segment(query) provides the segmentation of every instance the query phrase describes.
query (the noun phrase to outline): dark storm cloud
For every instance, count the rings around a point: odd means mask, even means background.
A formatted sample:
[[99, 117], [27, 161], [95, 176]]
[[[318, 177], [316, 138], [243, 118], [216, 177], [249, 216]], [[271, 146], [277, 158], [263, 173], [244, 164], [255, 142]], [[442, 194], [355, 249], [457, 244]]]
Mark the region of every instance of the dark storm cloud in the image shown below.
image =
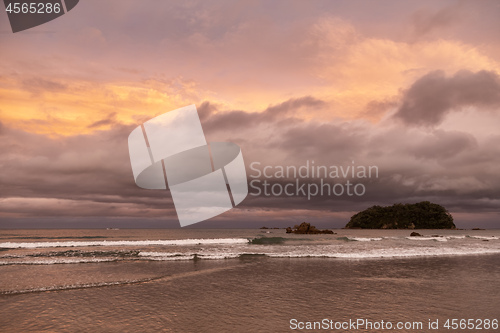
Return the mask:
[[[379, 166], [379, 176], [368, 179], [351, 179], [351, 182], [362, 183], [366, 186], [366, 194], [362, 196], [316, 196], [309, 200], [304, 196], [249, 196], [236, 209], [199, 226], [230, 225], [230, 219], [237, 220], [239, 226], [252, 225], [253, 221], [280, 221], [285, 224], [295, 219], [315, 219], [326, 222], [336, 216], [339, 227], [346, 223], [350, 214], [376, 204], [386, 205], [427, 200], [443, 204], [450, 210], [471, 212], [494, 211], [500, 194], [500, 177], [496, 166], [500, 165], [500, 135], [479, 141], [470, 133], [440, 130], [431, 131], [417, 127], [403, 128], [394, 124], [384, 127], [361, 121], [333, 121], [326, 123], [315, 120], [300, 120], [295, 112], [304, 107], [322, 106], [323, 102], [309, 97], [281, 102], [260, 112], [235, 112], [246, 122], [246, 126], [237, 126], [229, 115], [236, 111], [221, 112], [219, 106], [208, 101], [199, 106], [199, 113], [208, 138], [236, 142], [241, 146], [250, 181], [254, 179], [250, 164], [258, 160], [262, 166], [300, 166], [313, 159], [317, 165], [350, 166], [354, 160], [356, 165]], [[29, 133], [3, 126], [0, 148], [2, 214], [5, 218], [64, 217], [84, 217], [165, 219], [176, 225], [175, 208], [168, 192], [139, 189], [134, 183], [128, 155], [127, 138], [133, 127], [110, 121], [111, 128], [90, 134], [55, 138]], [[285, 185], [294, 179], [273, 179], [269, 183]], [[329, 184], [345, 183], [346, 179], [328, 179]], [[318, 183], [319, 179], [304, 179], [305, 184]], [[217, 125], [218, 120], [226, 122], [224, 127]], [[289, 117], [295, 121], [283, 121]], [[344, 214], [342, 218], [334, 214]]]
[[472, 106], [489, 109], [494, 109], [500, 107], [500, 79], [497, 73], [490, 71], [480, 71], [475, 73], [463, 70], [448, 78], [443, 71], [435, 71], [431, 72], [419, 79], [405, 92], [402, 103], [394, 117], [403, 121], [406, 125], [427, 126], [432, 126], [440, 124], [448, 113], [454, 111], [459, 111], [465, 107]]
[[[0, 141], [0, 164], [2, 168], [0, 179], [2, 186], [0, 197], [4, 199], [2, 206], [2, 214], [18, 214], [24, 216], [136, 216], [150, 217], [155, 216], [175, 216], [170, 196], [167, 191], [150, 191], [141, 189], [136, 186], [133, 179], [128, 155], [127, 138], [133, 126], [116, 125], [109, 131], [97, 131], [92, 134], [58, 138], [49, 138], [43, 135], [27, 133], [22, 131], [6, 128], [4, 139]], [[26, 199], [26, 202], [19, 202], [20, 198]]]
[[201, 105], [197, 106], [197, 110], [201, 121], [203, 121], [213, 114], [213, 113], [217, 111], [217, 106], [212, 103], [211, 103], [208, 101], [204, 101]]
[[477, 141], [471, 134], [459, 132], [447, 132], [440, 130], [434, 132], [419, 142], [410, 146], [409, 150], [413, 153], [415, 157], [425, 159], [447, 159], [455, 156], [463, 152], [471, 151], [478, 147]]
[[311, 96], [305, 96], [305, 97], [294, 99], [290, 99], [277, 105], [268, 107], [263, 113], [262, 121], [268, 121], [275, 120], [291, 113], [302, 107], [313, 108], [320, 108], [324, 106], [325, 102], [321, 100], [315, 98]]
[[[223, 112], [213, 114], [205, 121], [204, 128], [210, 131], [216, 131], [222, 129], [244, 127], [259, 125], [265, 123], [270, 123], [274, 121], [281, 121], [285, 119], [293, 117], [296, 112], [307, 108], [311, 109], [324, 107], [326, 103], [323, 101], [310, 96], [306, 96], [300, 98], [290, 99], [279, 104], [271, 106], [261, 112], [248, 112], [236, 110], [235, 111]], [[206, 113], [208, 109], [208, 105], [204, 103], [202, 106], [202, 114]], [[210, 109], [211, 114], [214, 109]]]
[[[294, 115], [291, 101], [285, 101], [279, 106], [286, 106], [279, 117], [270, 117], [269, 108], [261, 114], [241, 111], [237, 112], [239, 119], [244, 119], [246, 123], [235, 126], [236, 119], [226, 122], [224, 126], [209, 126], [216, 137], [239, 143], [242, 148], [250, 182], [256, 174], [249, 166], [252, 162], [259, 161], [261, 171], [264, 166], [302, 166], [308, 161], [315, 161], [316, 165], [350, 166], [353, 160], [358, 165], [379, 166], [379, 178], [356, 180], [366, 185], [366, 194], [361, 197], [350, 196], [316, 196], [309, 200], [303, 196], [294, 197], [280, 196], [250, 196], [237, 208], [241, 209], [279, 211], [283, 215], [294, 210], [301, 210], [312, 213], [323, 212], [327, 215], [336, 212], [355, 212], [373, 205], [390, 205], [396, 203], [411, 203], [427, 200], [445, 205], [449, 210], [474, 212], [491, 211], [497, 204], [495, 200], [500, 194], [500, 176], [491, 165], [500, 165], [500, 152], [496, 154], [500, 146], [500, 137], [491, 137], [487, 140], [478, 141], [474, 134], [453, 130], [429, 130], [425, 128], [403, 128], [390, 119], [382, 126], [360, 121], [333, 121], [326, 123], [314, 120], [284, 121]], [[199, 109], [211, 108], [202, 122], [205, 130], [207, 123], [215, 124], [219, 119], [229, 120], [225, 116], [234, 112], [218, 114], [216, 106], [206, 104]], [[463, 94], [458, 101], [477, 101], [477, 92], [465, 94], [469, 85], [458, 81], [453, 83]], [[296, 179], [273, 179], [268, 182], [283, 186]], [[329, 184], [345, 182], [345, 179], [328, 179]], [[394, 106], [393, 101], [382, 102], [382, 108]], [[306, 183], [319, 183], [318, 179], [305, 179]]]
[[279, 139], [279, 147], [297, 156], [303, 156], [303, 158], [323, 158], [327, 157], [337, 160], [348, 160], [353, 158], [358, 155], [362, 147], [367, 145], [367, 136], [362, 134], [360, 129], [347, 123], [339, 124], [329, 123], [325, 124], [313, 123], [299, 125], [286, 130]]

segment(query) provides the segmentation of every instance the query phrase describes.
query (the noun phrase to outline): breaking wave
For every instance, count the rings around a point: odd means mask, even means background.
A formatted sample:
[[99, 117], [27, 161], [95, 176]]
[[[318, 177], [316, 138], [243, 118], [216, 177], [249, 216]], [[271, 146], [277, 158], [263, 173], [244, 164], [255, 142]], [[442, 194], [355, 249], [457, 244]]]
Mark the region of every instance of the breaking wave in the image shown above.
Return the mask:
[[220, 244], [234, 244], [247, 243], [248, 239], [238, 238], [220, 238], [218, 239], [188, 239], [166, 240], [123, 241], [78, 241], [56, 242], [8, 242], [0, 243], [0, 248], [7, 248], [11, 249], [18, 248], [40, 248], [63, 247], [79, 247], [102, 246], [138, 246], [161, 245], [165, 246], [174, 245], [180, 246], [189, 245]]

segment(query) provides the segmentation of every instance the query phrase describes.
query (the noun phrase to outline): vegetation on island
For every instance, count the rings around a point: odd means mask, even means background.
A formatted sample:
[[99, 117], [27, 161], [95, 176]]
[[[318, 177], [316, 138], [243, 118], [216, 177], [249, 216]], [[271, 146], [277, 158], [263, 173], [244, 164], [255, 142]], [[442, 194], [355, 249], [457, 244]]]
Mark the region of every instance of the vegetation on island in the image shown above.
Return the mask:
[[456, 229], [452, 216], [443, 206], [426, 201], [413, 204], [396, 204], [384, 207], [380, 206], [373, 206], [352, 216], [345, 228], [378, 229]]
[[293, 228], [289, 227], [286, 228], [286, 233], [305, 234], [336, 234], [331, 230], [326, 229], [322, 230], [318, 229], [314, 226], [309, 223], [305, 222], [303, 222], [299, 225], [295, 225]]

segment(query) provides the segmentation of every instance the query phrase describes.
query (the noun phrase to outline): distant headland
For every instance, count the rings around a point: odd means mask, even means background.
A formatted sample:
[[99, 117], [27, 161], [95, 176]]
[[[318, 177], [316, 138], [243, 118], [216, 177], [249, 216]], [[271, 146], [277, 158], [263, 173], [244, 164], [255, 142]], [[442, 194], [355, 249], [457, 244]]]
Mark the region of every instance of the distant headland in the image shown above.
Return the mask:
[[414, 204], [396, 204], [384, 207], [380, 206], [373, 206], [352, 216], [350, 220], [345, 227], [347, 229], [456, 229], [452, 215], [442, 206], [428, 201], [424, 201]]

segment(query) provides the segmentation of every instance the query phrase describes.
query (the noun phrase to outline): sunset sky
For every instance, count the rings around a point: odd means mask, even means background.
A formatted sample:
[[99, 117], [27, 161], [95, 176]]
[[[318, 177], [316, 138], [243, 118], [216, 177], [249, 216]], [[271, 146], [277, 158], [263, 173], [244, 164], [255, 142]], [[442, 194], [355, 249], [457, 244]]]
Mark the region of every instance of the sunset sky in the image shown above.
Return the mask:
[[427, 200], [444, 205], [454, 216], [457, 227], [500, 228], [500, 1], [172, 1], [84, 0], [65, 15], [46, 24], [13, 34], [4, 10], [0, 16], [0, 227], [179, 227], [170, 193], [139, 188], [134, 184], [126, 140], [130, 132], [141, 123], [162, 113], [195, 103], [208, 141], [230, 141], [241, 146], [248, 174], [250, 164], [257, 161], [265, 165], [300, 165], [313, 160], [319, 165], [377, 165], [380, 177], [366, 182], [366, 194], [361, 197], [319, 197], [313, 198], [248, 196], [237, 208], [192, 227], [229, 227], [292, 226], [305, 220], [321, 227], [343, 227], [354, 213], [376, 204], [412, 203]]

